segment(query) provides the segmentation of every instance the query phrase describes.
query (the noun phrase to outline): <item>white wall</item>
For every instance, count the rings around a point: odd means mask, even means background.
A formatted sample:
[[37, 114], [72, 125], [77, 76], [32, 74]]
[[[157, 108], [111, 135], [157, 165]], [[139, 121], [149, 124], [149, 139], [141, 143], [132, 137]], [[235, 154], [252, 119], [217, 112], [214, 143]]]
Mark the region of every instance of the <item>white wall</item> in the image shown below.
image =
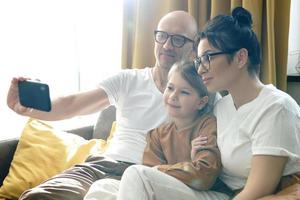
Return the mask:
[[[299, 76], [300, 76], [300, 35], [299, 37], [300, 31], [300, 14], [299, 10], [300, 6], [300, 1], [298, 0], [291, 0], [290, 20], [289, 41], [288, 62], [288, 67], [287, 71], [288, 75]], [[288, 82], [287, 87], [287, 91], [297, 102], [300, 106], [300, 82]], [[298, 72], [295, 67], [297, 66], [299, 68]]]
[[[289, 42], [288, 61], [288, 74], [295, 74], [295, 73], [300, 75], [300, 35], [299, 37], [300, 31], [300, 14], [299, 10], [300, 6], [300, 1], [298, 0], [291, 0], [290, 20]], [[295, 66], [298, 66], [299, 70], [299, 72], [296, 71]]]

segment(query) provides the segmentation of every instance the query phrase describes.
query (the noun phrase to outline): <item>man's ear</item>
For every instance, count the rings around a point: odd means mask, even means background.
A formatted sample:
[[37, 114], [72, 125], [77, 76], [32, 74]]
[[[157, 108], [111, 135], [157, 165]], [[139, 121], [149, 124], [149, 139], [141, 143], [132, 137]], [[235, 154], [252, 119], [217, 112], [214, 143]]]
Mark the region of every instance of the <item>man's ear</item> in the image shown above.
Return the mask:
[[245, 65], [246, 67], [246, 65], [248, 61], [248, 50], [244, 48], [241, 48], [236, 54], [236, 56], [235, 54], [237, 64], [239, 69], [242, 69]]
[[188, 61], [192, 61], [191, 62], [195, 59], [197, 55], [197, 51], [193, 48], [192, 47], [187, 56]]
[[209, 97], [207, 96], [202, 97], [199, 101], [198, 108], [198, 110], [200, 110], [208, 103]]

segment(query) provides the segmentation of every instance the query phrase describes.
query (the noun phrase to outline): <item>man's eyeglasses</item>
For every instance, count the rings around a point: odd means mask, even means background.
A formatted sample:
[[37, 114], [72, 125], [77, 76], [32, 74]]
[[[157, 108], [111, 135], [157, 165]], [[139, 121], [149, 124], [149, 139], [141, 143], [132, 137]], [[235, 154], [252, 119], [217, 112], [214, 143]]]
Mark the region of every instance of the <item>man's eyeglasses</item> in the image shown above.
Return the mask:
[[213, 56], [215, 56], [225, 54], [231, 54], [239, 50], [232, 50], [230, 51], [222, 51], [216, 52], [206, 53], [203, 55], [199, 57], [196, 57], [195, 61], [194, 59], [194, 65], [197, 71], [199, 70], [200, 66], [201, 66], [207, 71], [211, 70], [210, 69], [210, 63]]
[[162, 31], [156, 31], [158, 30], [154, 31], [155, 41], [160, 44], [165, 44], [169, 37], [170, 37], [172, 46], [174, 47], [181, 48], [186, 42], [190, 42], [194, 43], [194, 41], [193, 40], [186, 37], [182, 35], [176, 34], [170, 34], [166, 32]]

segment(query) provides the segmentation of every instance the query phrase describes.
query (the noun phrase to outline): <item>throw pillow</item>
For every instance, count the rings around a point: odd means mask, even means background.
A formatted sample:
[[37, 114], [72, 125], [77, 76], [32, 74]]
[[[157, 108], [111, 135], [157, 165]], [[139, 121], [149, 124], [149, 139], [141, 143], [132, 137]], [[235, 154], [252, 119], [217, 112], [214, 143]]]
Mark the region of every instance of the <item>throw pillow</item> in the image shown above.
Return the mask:
[[106, 146], [106, 142], [102, 140], [86, 140], [79, 136], [61, 131], [55, 129], [45, 122], [30, 118], [25, 127], [21, 136], [10, 167], [9, 172], [0, 189], [0, 198], [17, 199], [26, 190], [36, 186], [47, 179], [76, 164], [84, 161], [91, 153], [104, 151], [100, 148]]

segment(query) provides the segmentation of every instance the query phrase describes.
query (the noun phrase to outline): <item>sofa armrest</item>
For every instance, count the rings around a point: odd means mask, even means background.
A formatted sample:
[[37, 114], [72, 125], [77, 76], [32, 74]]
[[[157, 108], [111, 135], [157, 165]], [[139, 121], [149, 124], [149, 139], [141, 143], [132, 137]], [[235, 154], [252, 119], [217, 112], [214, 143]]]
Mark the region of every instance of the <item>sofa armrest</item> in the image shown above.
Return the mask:
[[14, 153], [16, 149], [18, 143], [18, 139], [16, 138], [12, 138], [14, 139], [2, 140], [0, 142], [0, 186], [2, 186], [3, 182], [9, 171], [10, 165], [13, 158]]

